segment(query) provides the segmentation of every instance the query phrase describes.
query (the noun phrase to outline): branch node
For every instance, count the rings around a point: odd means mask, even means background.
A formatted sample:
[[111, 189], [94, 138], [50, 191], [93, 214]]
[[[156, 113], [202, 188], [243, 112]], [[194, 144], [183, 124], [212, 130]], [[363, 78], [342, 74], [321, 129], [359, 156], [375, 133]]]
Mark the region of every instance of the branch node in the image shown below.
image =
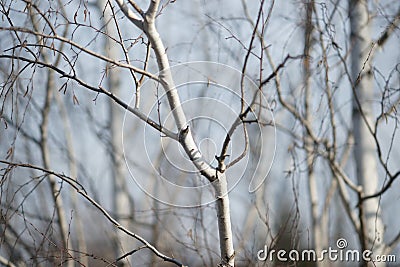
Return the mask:
[[215, 155], [215, 158], [218, 162], [218, 167], [216, 168], [220, 173], [224, 173], [226, 170], [226, 165], [224, 161], [225, 161], [225, 159], [230, 155], [225, 155], [227, 154], [219, 156]]
[[187, 125], [186, 128], [184, 128], [179, 131], [178, 138], [179, 142], [183, 142], [183, 141], [186, 137], [189, 131], [189, 125]]

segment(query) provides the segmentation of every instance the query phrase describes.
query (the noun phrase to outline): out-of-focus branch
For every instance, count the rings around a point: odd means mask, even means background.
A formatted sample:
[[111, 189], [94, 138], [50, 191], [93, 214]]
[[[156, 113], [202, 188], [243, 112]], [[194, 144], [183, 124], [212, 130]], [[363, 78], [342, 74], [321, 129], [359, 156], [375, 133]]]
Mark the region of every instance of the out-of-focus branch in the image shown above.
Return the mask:
[[161, 132], [167, 136], [174, 139], [174, 140], [178, 140], [178, 135], [163, 127], [153, 120], [144, 114], [137, 108], [133, 108], [123, 101], [118, 97], [109, 91], [101, 87], [96, 87], [89, 84], [84, 81], [78, 77], [74, 75], [69, 74], [55, 66], [51, 64], [44, 62], [27, 58], [17, 56], [9, 55], [0, 55], [0, 58], [5, 58], [18, 60], [27, 62], [31, 64], [36, 64], [52, 69], [58, 73], [61, 74], [61, 78], [67, 78], [75, 81], [82, 86], [88, 89], [97, 93], [104, 94], [111, 98], [118, 104], [125, 109], [129, 111], [148, 124], [157, 130]]
[[384, 45], [391, 35], [398, 27], [400, 23], [400, 8], [399, 8], [393, 19], [386, 28], [386, 29], [380, 36], [377, 41], [376, 40], [377, 45], [382, 46]]
[[360, 198], [360, 202], [362, 202], [369, 199], [381, 196], [384, 193], [390, 188], [395, 180], [399, 177], [400, 177], [400, 171], [399, 171], [392, 175], [390, 175], [389, 181], [385, 184], [383, 188], [375, 193], [370, 195], [364, 196]]
[[398, 243], [399, 245], [400, 239], [400, 231], [391, 241], [387, 243], [387, 247], [386, 245], [384, 252], [384, 255], [389, 254], [391, 250], [395, 248]]
[[[45, 90], [45, 100], [41, 111], [42, 121], [39, 126], [40, 130], [40, 148], [43, 165], [45, 169], [49, 169], [51, 165], [51, 160], [50, 151], [48, 143], [48, 139], [50, 118], [50, 111], [51, 109], [55, 86], [55, 80], [54, 73], [51, 69], [47, 69], [48, 75]], [[62, 186], [58, 185], [54, 176], [50, 175], [48, 179], [56, 213], [57, 213], [60, 236], [64, 250], [68, 256], [66, 260], [66, 267], [73, 267], [74, 262], [68, 259], [73, 256], [68, 251], [73, 248], [72, 240], [69, 236], [69, 229], [64, 206], [64, 201], [61, 192]], [[35, 14], [32, 8], [32, 4], [28, 2], [27, 7], [34, 30], [38, 31], [41, 26], [35, 18]], [[46, 50], [46, 52], [42, 51], [40, 54], [44, 62], [50, 62], [49, 57], [47, 52], [51, 50]], [[56, 59], [53, 65], [56, 66], [59, 64], [61, 57], [61, 53], [57, 53]], [[35, 36], [39, 45], [44, 40], [36, 35]], [[43, 17], [45, 17], [35, 5], [33, 5], [36, 12], [37, 12]], [[57, 51], [62, 51], [64, 43], [61, 43]], [[63, 37], [66, 35], [68, 27], [66, 27], [63, 33]], [[50, 26], [50, 27], [55, 35], [55, 31], [54, 27]], [[51, 25], [51, 23], [46, 19], [47, 24]]]
[[37, 166], [30, 164], [18, 163], [1, 160], [0, 159], [0, 163], [5, 164], [10, 168], [24, 168], [36, 170], [44, 173], [56, 177], [65, 182], [69, 185], [76, 190], [76, 192], [86, 199], [90, 203], [106, 217], [116, 228], [139, 241], [159, 257], [163, 260], [169, 262], [173, 263], [178, 266], [184, 266], [183, 264], [174, 258], [169, 257], [162, 253], [156, 248], [150, 244], [147, 240], [140, 236], [130, 231], [124, 227], [116, 220], [97, 202], [91, 197], [87, 193], [83, 186], [78, 183], [75, 178], [72, 178], [64, 174], [62, 174]]
[[[14, 31], [28, 33], [37, 36], [45, 38], [57, 40], [73, 46], [79, 50], [84, 52], [92, 56], [100, 59], [104, 61], [112, 64], [116, 66], [132, 70], [136, 72], [146, 76], [156, 81], [160, 80], [154, 75], [142, 69], [133, 66], [129, 64], [119, 62], [113, 59], [107, 58], [107, 57], [86, 48], [79, 44], [74, 42], [67, 38], [56, 35], [48, 35], [43, 33], [30, 30], [30, 29], [18, 27], [0, 27], [0, 30]], [[6, 55], [0, 55], [3, 56], [8, 56]]]
[[[123, 127], [122, 123], [123, 119], [119, 108], [110, 97], [107, 102], [108, 106], [108, 127], [110, 135], [109, 142], [111, 152], [109, 152], [112, 187], [111, 196], [112, 209], [115, 214], [115, 219], [119, 221], [121, 225], [127, 228], [131, 228], [135, 220], [134, 215], [134, 203], [130, 197], [126, 180], [126, 171], [123, 160], [123, 149], [121, 140], [121, 130]], [[116, 15], [117, 7], [113, 7], [109, 0], [98, 0], [97, 7], [103, 14], [104, 25], [106, 34], [104, 40], [103, 53], [109, 58], [116, 59], [120, 57], [121, 51], [127, 64], [131, 64], [128, 50], [125, 46], [121, 30], [121, 26], [117, 20]], [[119, 262], [119, 266], [129, 266], [129, 260], [125, 257], [120, 257], [121, 251], [125, 251], [131, 246], [131, 240], [122, 232], [116, 231], [113, 244], [114, 256]], [[106, 64], [106, 69], [105, 82], [111, 93], [115, 95], [119, 95], [122, 87], [122, 77], [120, 68], [112, 68], [112, 64]], [[138, 80], [134, 71], [129, 70], [135, 84], [136, 94], [139, 90]], [[114, 38], [119, 38], [118, 43], [113, 42]], [[136, 102], [139, 97], [136, 96]]]
[[17, 266], [2, 256], [0, 254], [0, 263], [5, 266], [8, 267], [15, 267]]

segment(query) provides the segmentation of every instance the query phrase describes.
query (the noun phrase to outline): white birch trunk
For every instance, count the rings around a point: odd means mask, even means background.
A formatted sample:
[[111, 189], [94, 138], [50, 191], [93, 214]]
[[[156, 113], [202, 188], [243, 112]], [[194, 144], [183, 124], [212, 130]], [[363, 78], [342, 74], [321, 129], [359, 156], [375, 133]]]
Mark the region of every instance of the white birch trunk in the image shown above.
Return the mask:
[[[374, 97], [373, 93], [374, 83], [371, 72], [371, 63], [368, 59], [372, 43], [370, 32], [368, 5], [367, 0], [354, 0], [350, 2], [349, 12], [351, 32], [351, 60], [353, 84], [355, 87], [355, 94], [353, 100], [353, 120], [354, 138], [355, 142], [354, 147], [354, 152], [356, 167], [356, 173], [358, 182], [363, 188], [364, 195], [371, 195], [379, 190], [379, 179], [377, 169], [377, 163], [376, 144], [367, 124], [373, 129], [374, 127], [374, 115], [372, 103]], [[364, 218], [360, 218], [364, 221], [364, 236], [366, 239], [362, 247], [373, 251], [374, 255], [382, 254], [383, 250], [383, 239], [384, 229], [379, 206], [379, 198], [373, 198], [364, 202], [362, 207], [364, 214]], [[385, 266], [385, 264], [376, 262], [376, 266]]]
[[[221, 257], [219, 266], [234, 266], [234, 260], [233, 239], [231, 227], [229, 200], [227, 186], [226, 176], [210, 166], [203, 158], [201, 153], [197, 145], [194, 140], [191, 130], [188, 126], [185, 114], [182, 108], [180, 98], [175, 86], [171, 72], [169, 62], [166, 51], [155, 25], [155, 19], [160, 4], [160, 0], [151, 0], [148, 10], [142, 13], [143, 20], [138, 17], [128, 6], [123, 0], [115, 0], [120, 8], [131, 22], [144, 31], [148, 38], [151, 44], [156, 57], [159, 70], [159, 78], [166, 93], [168, 100], [179, 135], [179, 141], [189, 158], [202, 175], [212, 182], [215, 190], [217, 206], [217, 211]], [[135, 2], [131, 0], [130, 3], [137, 6]]]
[[227, 182], [226, 175], [222, 174], [219, 174], [219, 179], [213, 184], [215, 189], [215, 193], [217, 200], [217, 216], [219, 233], [220, 245], [220, 251], [221, 261], [219, 266], [225, 266], [229, 267], [234, 265], [235, 254], [233, 246], [233, 239], [231, 227], [230, 210], [230, 206], [229, 202]]
[[217, 201], [217, 211], [221, 259], [220, 266], [234, 266], [234, 258], [233, 239], [231, 225], [229, 201], [226, 176], [212, 168], [204, 160], [193, 138], [191, 131], [188, 127], [186, 117], [181, 105], [179, 95], [175, 87], [172, 75], [170, 69], [169, 61], [164, 46], [155, 26], [155, 14], [158, 9], [159, 1], [152, 1], [146, 16], [144, 26], [144, 30], [148, 37], [156, 56], [159, 69], [161, 72], [159, 77], [166, 92], [170, 107], [172, 111], [174, 119], [180, 135], [179, 141], [185, 150], [187, 154], [199, 171], [213, 184]]

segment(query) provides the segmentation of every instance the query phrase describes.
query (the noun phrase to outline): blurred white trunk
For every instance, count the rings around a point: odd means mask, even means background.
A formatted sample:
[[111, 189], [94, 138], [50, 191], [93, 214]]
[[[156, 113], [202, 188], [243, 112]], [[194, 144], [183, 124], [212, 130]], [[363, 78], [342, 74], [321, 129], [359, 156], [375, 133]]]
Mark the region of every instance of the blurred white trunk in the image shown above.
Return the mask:
[[[60, 238], [62, 243], [62, 250], [61, 254], [62, 260], [66, 261], [64, 266], [70, 267], [74, 266], [74, 261], [71, 260], [72, 256], [69, 250], [74, 250], [72, 244], [72, 240], [70, 236], [69, 224], [66, 217], [67, 213], [65, 212], [64, 203], [61, 193], [62, 186], [58, 184], [58, 179], [52, 175], [49, 175], [48, 177], [55, 209], [57, 214]], [[48, 69], [46, 88], [45, 101], [41, 114], [42, 116], [42, 121], [40, 125], [40, 148], [42, 156], [43, 166], [46, 169], [50, 169], [51, 165], [51, 152], [49, 147], [48, 138], [50, 129], [50, 120], [52, 101], [53, 103], [54, 90], [56, 87], [56, 83], [54, 73]], [[36, 31], [40, 31], [41, 26], [39, 21], [35, 19], [35, 16], [31, 6], [27, 6], [30, 14], [33, 27]], [[46, 62], [50, 61], [47, 53], [42, 53], [41, 55]], [[54, 63], [57, 67], [60, 57], [58, 57]], [[42, 43], [44, 39], [37, 38], [38, 43]], [[64, 259], [64, 252], [68, 257]], [[60, 50], [62, 50], [63, 43], [61, 44]]]
[[[74, 257], [78, 259], [80, 263], [84, 266], [89, 266], [89, 258], [85, 256], [82, 256], [81, 252], [87, 252], [86, 238], [83, 224], [81, 216], [82, 209], [80, 209], [78, 195], [77, 191], [71, 187], [70, 191], [71, 205], [72, 210], [74, 210], [74, 222], [73, 226], [76, 232], [76, 247], [74, 247], [75, 250]], [[74, 178], [78, 181], [78, 170], [74, 151], [72, 131], [69, 121], [68, 117], [68, 113], [62, 100], [60, 94], [55, 94], [55, 98], [58, 106], [60, 110], [60, 116], [63, 123], [63, 129], [65, 136], [68, 157], [69, 159], [69, 164], [70, 176]]]
[[[379, 179], [377, 169], [377, 163], [376, 144], [372, 134], [368, 128], [368, 124], [374, 130], [373, 93], [374, 83], [371, 71], [371, 63], [368, 58], [372, 43], [370, 32], [368, 5], [367, 0], [354, 0], [350, 2], [349, 13], [351, 28], [351, 67], [353, 82], [355, 86], [355, 94], [353, 98], [353, 122], [354, 138], [355, 142], [354, 147], [354, 152], [356, 167], [356, 173], [358, 182], [363, 188], [363, 194], [368, 195], [373, 194], [379, 190]], [[373, 198], [364, 202], [362, 207], [365, 218], [361, 218], [364, 222], [364, 235], [366, 239], [362, 247], [373, 251], [374, 255], [382, 254], [384, 229], [379, 208], [379, 198]], [[375, 266], [386, 266], [382, 263], [375, 263]]]
[[[111, 162], [112, 196], [112, 212], [115, 214], [114, 217], [120, 224], [128, 229], [132, 222], [130, 218], [132, 207], [126, 183], [126, 172], [124, 167], [122, 141], [122, 114], [119, 106], [115, 104], [110, 98], [109, 103], [109, 122], [112, 152], [111, 157]], [[100, 11], [104, 14], [105, 27], [107, 35], [118, 40], [118, 38], [112, 12], [109, 5], [107, 5], [108, 0], [100, 0], [98, 3]], [[116, 245], [114, 248], [114, 253], [116, 258], [121, 256], [133, 247], [131, 238], [121, 231], [116, 231]], [[117, 68], [114, 68], [108, 63], [106, 81], [107, 87], [114, 95], [118, 95], [120, 90], [120, 76]], [[119, 45], [107, 37], [105, 40], [105, 53], [108, 58], [120, 60]], [[118, 262], [118, 266], [127, 266], [129, 262], [125, 259]]]
[[[64, 202], [61, 193], [61, 189], [63, 187], [59, 185], [59, 181], [53, 175], [49, 175], [48, 177], [54, 203], [54, 205], [57, 214], [60, 238], [62, 243], [62, 249], [61, 253], [65, 253], [67, 254], [67, 258], [65, 259], [63, 254], [61, 259], [66, 261], [64, 266], [70, 267], [74, 267], [74, 262], [71, 258], [71, 254], [69, 250], [73, 249], [71, 237], [69, 235], [69, 224], [66, 217], [67, 214], [64, 207]], [[42, 154], [43, 167], [46, 169], [51, 169], [51, 153], [49, 148], [48, 141], [51, 105], [52, 102], [55, 85], [54, 75], [49, 71], [49, 74], [46, 87], [46, 94], [45, 103], [42, 112], [42, 122], [40, 126], [41, 137], [40, 146]]]
[[[328, 247], [328, 238], [329, 234], [326, 225], [325, 215], [323, 210], [320, 211], [319, 204], [323, 200], [318, 196], [322, 196], [319, 192], [317, 178], [314, 171], [314, 164], [315, 156], [313, 140], [309, 136], [304, 128], [304, 140], [306, 148], [307, 176], [308, 174], [308, 186], [310, 197], [310, 205], [312, 228], [312, 246], [319, 256], [322, 251]], [[313, 125], [313, 103], [311, 83], [311, 75], [310, 61], [313, 43], [312, 36], [314, 26], [312, 21], [313, 15], [314, 1], [312, 0], [304, 2], [306, 11], [305, 15], [304, 40], [304, 54], [305, 58], [303, 62], [304, 78], [304, 92], [305, 90], [304, 98], [305, 118], [309, 125]], [[316, 266], [321, 267], [329, 265], [328, 261], [317, 261]]]

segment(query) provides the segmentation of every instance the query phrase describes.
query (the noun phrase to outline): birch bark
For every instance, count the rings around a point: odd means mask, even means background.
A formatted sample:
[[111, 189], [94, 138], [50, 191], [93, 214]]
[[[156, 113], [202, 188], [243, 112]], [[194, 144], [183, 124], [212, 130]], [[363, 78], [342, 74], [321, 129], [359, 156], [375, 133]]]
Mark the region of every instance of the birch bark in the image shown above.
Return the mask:
[[[364, 196], [373, 194], [379, 190], [379, 179], [377, 169], [376, 144], [373, 136], [374, 114], [372, 105], [374, 97], [373, 91], [374, 87], [373, 77], [371, 73], [371, 63], [369, 59], [369, 54], [371, 50], [372, 40], [370, 34], [370, 29], [368, 7], [368, 0], [350, 0], [349, 13], [351, 32], [351, 69], [353, 80], [354, 91], [353, 98], [353, 114], [352, 114], [355, 144], [354, 145], [354, 152], [356, 168], [356, 174], [358, 182], [362, 187]], [[364, 225], [363, 240], [361, 240], [363, 249], [369, 249], [373, 251], [375, 256], [383, 253], [383, 238], [384, 230], [379, 203], [379, 198], [372, 198], [363, 202], [362, 207], [364, 215], [361, 219]], [[385, 264], [376, 262], [376, 266], [385, 266]]]
[[[197, 145], [194, 140], [191, 130], [187, 124], [186, 116], [182, 107], [179, 95], [175, 86], [171, 72], [167, 53], [161, 38], [156, 28], [155, 21], [156, 15], [160, 4], [160, 0], [152, 0], [146, 12], [139, 12], [143, 19], [142, 21], [122, 0], [116, 0], [118, 5], [131, 22], [144, 31], [150, 42], [155, 55], [160, 73], [158, 77], [166, 93], [169, 104], [179, 135], [178, 140], [184, 149], [186, 153], [199, 172], [211, 182], [215, 190], [219, 233], [220, 253], [220, 266], [234, 266], [234, 258], [233, 239], [231, 227], [231, 223], [229, 201], [226, 176], [208, 164], [204, 159]], [[133, 0], [130, 3], [137, 7]]]

